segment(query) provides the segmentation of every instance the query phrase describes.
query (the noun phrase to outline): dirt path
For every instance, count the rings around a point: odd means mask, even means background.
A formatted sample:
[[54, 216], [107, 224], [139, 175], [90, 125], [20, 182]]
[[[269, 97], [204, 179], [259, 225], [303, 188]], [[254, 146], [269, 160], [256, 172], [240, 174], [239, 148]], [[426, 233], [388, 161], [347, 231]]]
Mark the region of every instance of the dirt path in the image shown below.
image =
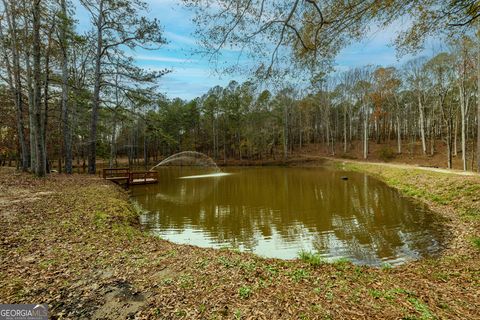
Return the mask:
[[391, 168], [404, 169], [408, 170], [413, 169], [442, 173], [449, 174], [464, 176], [473, 176], [480, 177], [480, 174], [475, 172], [447, 169], [431, 167], [422, 166], [405, 164], [394, 163], [376, 162], [367, 162], [355, 160], [334, 158], [332, 157], [319, 157], [322, 158], [327, 159], [332, 161], [349, 163], [364, 164], [373, 165]]

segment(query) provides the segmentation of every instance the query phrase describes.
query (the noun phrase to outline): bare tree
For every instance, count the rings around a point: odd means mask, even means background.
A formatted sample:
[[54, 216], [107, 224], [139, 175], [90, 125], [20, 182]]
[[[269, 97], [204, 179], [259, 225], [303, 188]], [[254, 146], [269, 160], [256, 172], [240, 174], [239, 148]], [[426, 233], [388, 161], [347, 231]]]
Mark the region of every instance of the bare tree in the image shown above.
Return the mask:
[[94, 84], [92, 100], [92, 111], [89, 141], [88, 172], [93, 175], [96, 171], [96, 155], [98, 115], [101, 101], [100, 93], [103, 86], [105, 85], [103, 80], [104, 76], [105, 57], [116, 51], [118, 52], [123, 47], [128, 47], [133, 48], [137, 46], [148, 48], [156, 47], [165, 43], [159, 24], [156, 20], [150, 20], [139, 15], [146, 9], [146, 4], [138, 0], [132, 1], [117, 2], [112, 0], [82, 0], [81, 2], [91, 15], [91, 19], [95, 29], [93, 33], [95, 56]]

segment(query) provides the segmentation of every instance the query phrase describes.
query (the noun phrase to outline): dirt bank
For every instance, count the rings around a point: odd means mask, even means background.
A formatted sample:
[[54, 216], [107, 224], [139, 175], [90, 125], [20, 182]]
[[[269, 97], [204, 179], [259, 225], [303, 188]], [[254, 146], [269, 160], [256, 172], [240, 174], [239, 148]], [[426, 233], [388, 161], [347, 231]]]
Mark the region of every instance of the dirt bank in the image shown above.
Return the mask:
[[480, 179], [476, 176], [467, 177], [434, 172], [360, 164], [337, 164], [349, 170], [363, 170], [375, 175], [406, 193], [428, 203], [448, 221], [454, 233], [450, 246], [440, 258], [422, 260], [395, 268], [376, 268], [355, 266], [345, 261], [329, 264], [316, 261], [287, 261], [260, 258], [254, 255], [228, 250], [204, 249], [186, 245], [177, 245], [145, 234], [137, 227], [137, 218], [123, 190], [96, 177], [81, 175], [52, 175], [44, 180], [0, 168], [0, 211], [2, 220], [0, 238], [0, 303], [48, 303], [54, 318], [87, 319], [122, 319], [126, 318], [179, 319], [386, 319], [408, 318], [413, 319], [478, 319], [480, 315], [479, 291], [480, 259], [479, 211]]

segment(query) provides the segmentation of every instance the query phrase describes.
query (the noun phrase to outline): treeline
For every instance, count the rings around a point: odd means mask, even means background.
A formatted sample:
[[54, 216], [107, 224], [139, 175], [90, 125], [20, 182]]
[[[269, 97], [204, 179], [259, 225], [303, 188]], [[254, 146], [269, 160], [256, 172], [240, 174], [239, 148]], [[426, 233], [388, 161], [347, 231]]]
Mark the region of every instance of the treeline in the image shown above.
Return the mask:
[[[293, 87], [287, 87], [275, 93], [265, 90], [260, 90], [251, 82], [240, 84], [233, 81], [225, 88], [216, 87], [200, 98], [187, 102], [178, 99], [160, 102], [158, 112], [151, 112], [147, 117], [154, 128], [162, 128], [162, 135], [154, 137], [148, 136], [153, 151], [158, 150], [165, 155], [184, 150], [195, 150], [207, 153], [217, 160], [232, 158], [239, 159], [262, 159], [280, 156], [287, 157], [291, 152], [308, 144], [324, 144], [332, 155], [348, 154], [354, 142], [363, 146], [363, 158], [369, 158], [369, 143], [396, 144], [393, 153], [412, 153], [410, 146], [420, 143], [423, 155], [432, 155], [446, 149], [445, 164], [452, 168], [452, 157], [461, 156], [464, 170], [477, 170], [475, 162], [478, 157], [478, 132], [479, 128], [478, 49], [471, 38], [466, 37], [451, 43], [451, 50], [439, 53], [430, 58], [417, 58], [406, 63], [402, 68], [365, 66], [316, 80], [306, 94]], [[129, 144], [124, 136], [121, 145]]]
[[363, 158], [369, 157], [371, 143], [396, 143], [394, 153], [412, 152], [408, 147], [419, 143], [424, 155], [436, 154], [446, 146], [445, 163], [451, 168], [453, 156], [461, 156], [464, 170], [480, 170], [479, 150], [480, 104], [480, 53], [477, 40], [466, 36], [450, 41], [448, 50], [427, 58], [415, 58], [399, 68], [367, 66], [314, 78], [309, 88], [286, 86], [278, 90], [268, 90], [254, 82], [238, 83], [234, 81], [224, 88], [216, 86], [203, 96], [193, 100], [167, 99], [158, 94], [155, 81], [168, 71], [152, 72], [135, 67], [132, 48], [155, 48], [165, 43], [159, 23], [143, 16], [146, 5], [139, 1], [85, 0], [79, 1], [90, 15], [91, 24], [87, 33], [76, 32], [73, 5], [65, 0], [39, 0], [29, 1], [2, 0], [0, 27], [0, 109], [0, 164], [15, 161], [18, 167], [42, 176], [52, 168], [71, 173], [74, 166], [88, 166], [88, 172], [95, 173], [97, 157], [108, 160], [108, 166], [115, 166], [119, 157], [127, 157], [130, 165], [144, 165], [179, 151], [190, 150], [204, 152], [216, 160], [286, 158], [293, 152], [309, 144], [323, 144], [332, 155], [348, 154], [357, 144], [363, 145]]
[[57, 158], [67, 173], [72, 173], [73, 157], [88, 158], [88, 171], [93, 174], [96, 170], [97, 146], [102, 146], [107, 127], [106, 119], [117, 112], [120, 105], [134, 111], [156, 100], [155, 80], [167, 71], [152, 72], [136, 67], [130, 53], [136, 48], [156, 48], [165, 43], [159, 22], [145, 17], [146, 4], [140, 1], [90, 0], [80, 0], [80, 4], [89, 14], [90, 24], [85, 33], [77, 32], [73, 2], [66, 0], [2, 0], [0, 26], [0, 67], [1, 83], [0, 154], [4, 161], [15, 158], [18, 167], [25, 171], [30, 170], [40, 176], [45, 175], [52, 159]]

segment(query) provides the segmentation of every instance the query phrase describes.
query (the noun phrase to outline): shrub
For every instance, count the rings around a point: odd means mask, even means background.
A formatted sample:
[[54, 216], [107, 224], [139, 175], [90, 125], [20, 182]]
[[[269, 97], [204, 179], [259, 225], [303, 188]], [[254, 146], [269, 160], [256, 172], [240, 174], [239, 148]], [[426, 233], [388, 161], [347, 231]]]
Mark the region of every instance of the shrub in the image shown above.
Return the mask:
[[382, 161], [386, 162], [390, 161], [394, 159], [396, 155], [392, 148], [387, 146], [383, 146], [379, 151], [379, 157]]

